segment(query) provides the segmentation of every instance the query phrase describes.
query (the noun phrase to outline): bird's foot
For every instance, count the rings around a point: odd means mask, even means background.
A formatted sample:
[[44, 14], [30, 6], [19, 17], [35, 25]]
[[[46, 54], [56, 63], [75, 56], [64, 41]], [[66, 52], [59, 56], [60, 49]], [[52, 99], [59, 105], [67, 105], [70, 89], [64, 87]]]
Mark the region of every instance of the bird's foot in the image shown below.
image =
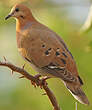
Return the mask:
[[40, 84], [39, 85], [42, 90], [43, 85], [47, 85], [47, 84], [46, 80], [50, 78], [51, 77], [46, 76], [42, 78]]
[[42, 90], [43, 85], [47, 85], [47, 84], [46, 80], [50, 78], [51, 77], [48, 77], [46, 76], [41, 79], [38, 79], [42, 76], [39, 74], [38, 74], [34, 76], [37, 80], [37, 83], [36, 83], [32, 81], [31, 82], [32, 85], [36, 88], [38, 85]]
[[[39, 84], [32, 81], [31, 80], [31, 84], [36, 88], [38, 85], [39, 87]], [[39, 74], [38, 74], [34, 76], [36, 78], [34, 79], [40, 80], [38, 79], [42, 76]]]

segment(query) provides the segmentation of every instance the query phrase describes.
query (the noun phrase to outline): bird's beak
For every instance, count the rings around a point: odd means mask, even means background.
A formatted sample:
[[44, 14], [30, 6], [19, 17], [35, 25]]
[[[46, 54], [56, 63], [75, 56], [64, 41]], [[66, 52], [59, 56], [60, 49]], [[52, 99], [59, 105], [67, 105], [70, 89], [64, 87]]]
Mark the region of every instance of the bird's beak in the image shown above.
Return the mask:
[[9, 19], [11, 17], [10, 13], [9, 15], [5, 17], [5, 20]]
[[5, 21], [6, 20], [13, 16], [14, 13], [9, 13], [8, 16], [5, 17]]

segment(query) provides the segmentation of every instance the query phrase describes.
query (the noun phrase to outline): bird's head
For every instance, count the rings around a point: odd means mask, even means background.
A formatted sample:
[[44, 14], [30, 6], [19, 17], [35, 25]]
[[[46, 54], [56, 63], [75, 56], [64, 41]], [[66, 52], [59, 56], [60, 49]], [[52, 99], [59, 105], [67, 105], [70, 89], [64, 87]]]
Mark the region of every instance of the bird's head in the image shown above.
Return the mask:
[[28, 9], [25, 5], [21, 4], [16, 4], [11, 10], [7, 17], [5, 18], [6, 20], [10, 18], [11, 17], [13, 17], [17, 19], [25, 19], [33, 16], [32, 15], [32, 14], [29, 8]]

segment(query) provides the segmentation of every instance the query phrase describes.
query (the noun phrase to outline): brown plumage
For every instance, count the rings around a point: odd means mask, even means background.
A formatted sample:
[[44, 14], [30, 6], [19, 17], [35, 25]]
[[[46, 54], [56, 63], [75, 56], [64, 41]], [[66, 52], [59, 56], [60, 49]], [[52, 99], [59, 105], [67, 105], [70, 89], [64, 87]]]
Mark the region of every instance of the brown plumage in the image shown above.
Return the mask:
[[30, 10], [25, 6], [21, 4], [16, 4], [12, 9], [10, 13], [6, 18], [7, 19], [10, 17], [15, 17], [17, 21], [16, 26], [17, 41], [18, 49], [23, 58], [29, 62], [36, 71], [43, 75], [51, 77], [56, 77], [62, 79], [64, 83], [69, 90], [78, 101], [84, 104], [89, 104], [89, 102], [86, 96], [82, 90], [80, 86], [84, 84], [83, 83], [80, 77], [79, 77], [77, 69], [76, 64], [72, 55], [64, 42], [61, 37], [60, 37], [54, 32], [47, 27], [37, 21], [33, 16]]

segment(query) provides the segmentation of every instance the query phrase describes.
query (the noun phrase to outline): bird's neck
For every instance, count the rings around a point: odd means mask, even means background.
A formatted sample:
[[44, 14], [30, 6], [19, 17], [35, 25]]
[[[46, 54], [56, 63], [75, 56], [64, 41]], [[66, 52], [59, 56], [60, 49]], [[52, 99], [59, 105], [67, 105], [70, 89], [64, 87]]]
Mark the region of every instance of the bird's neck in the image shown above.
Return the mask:
[[20, 31], [28, 26], [34, 22], [36, 22], [36, 20], [32, 17], [27, 18], [25, 19], [26, 18], [22, 19], [24, 18], [17, 19], [16, 24], [16, 30], [17, 32]]

